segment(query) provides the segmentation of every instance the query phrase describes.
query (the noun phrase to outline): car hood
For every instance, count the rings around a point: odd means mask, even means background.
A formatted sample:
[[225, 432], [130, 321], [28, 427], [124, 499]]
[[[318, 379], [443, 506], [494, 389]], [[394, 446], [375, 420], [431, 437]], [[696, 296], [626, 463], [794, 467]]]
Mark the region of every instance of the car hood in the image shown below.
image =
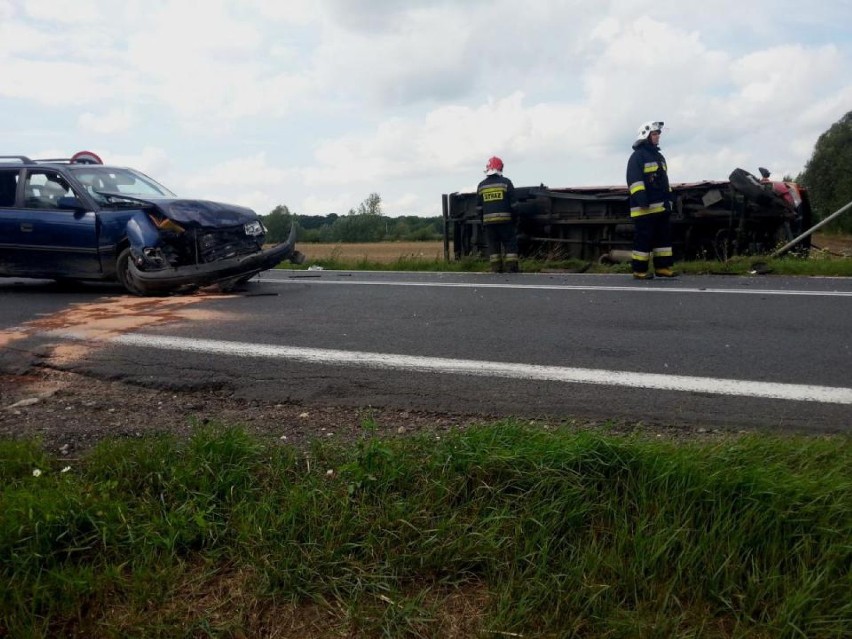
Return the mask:
[[169, 219], [182, 225], [193, 225], [210, 228], [216, 228], [234, 226], [257, 220], [258, 216], [254, 211], [248, 208], [235, 205], [203, 200], [172, 198], [143, 198], [119, 193], [106, 192], [102, 194], [142, 203], [150, 206]]

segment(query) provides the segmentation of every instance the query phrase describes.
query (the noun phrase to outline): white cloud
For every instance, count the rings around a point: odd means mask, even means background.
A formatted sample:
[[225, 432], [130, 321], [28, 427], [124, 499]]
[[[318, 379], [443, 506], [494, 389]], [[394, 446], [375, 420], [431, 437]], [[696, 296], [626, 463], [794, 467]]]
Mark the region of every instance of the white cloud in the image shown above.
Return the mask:
[[[2, 21], [0, 25], [0, 56], [9, 59], [39, 51], [53, 46], [58, 41], [55, 36], [20, 22], [12, 21], [13, 11], [10, 5], [6, 5], [6, 10], [3, 9], [4, 5], [0, 3], [0, 17]], [[2, 15], [5, 11], [6, 15]]]
[[15, 7], [10, 0], [0, 0], [0, 21], [4, 21], [10, 20], [14, 17], [16, 12]]
[[135, 118], [129, 109], [114, 109], [105, 113], [95, 114], [97, 113], [86, 112], [80, 115], [78, 119], [78, 125], [83, 132], [87, 132], [103, 134], [111, 134], [128, 131], [135, 124]]
[[315, 156], [319, 165], [305, 170], [305, 180], [308, 185], [378, 181], [383, 176], [404, 177], [469, 170], [471, 166], [480, 167], [491, 154], [511, 155], [517, 158], [536, 151], [551, 152], [561, 147], [583, 128], [574, 108], [549, 105], [526, 107], [522, 93], [515, 93], [501, 99], [491, 100], [476, 108], [457, 106], [440, 107], [418, 118], [395, 118], [379, 125], [372, 135], [346, 136], [319, 144]]
[[95, 0], [26, 0], [23, 4], [26, 14], [31, 18], [50, 23], [57, 23], [63, 25], [88, 24], [99, 19], [102, 15], [103, 5]]
[[808, 49], [801, 45], [789, 45], [752, 53], [736, 61], [731, 68], [731, 75], [739, 90], [727, 107], [729, 111], [744, 111], [751, 117], [777, 116], [786, 112], [794, 115], [811, 102], [813, 92], [825, 86], [834, 84], [834, 78], [844, 72], [843, 61], [836, 47], [830, 46]]
[[534, 0], [521, 7], [515, 1], [385, 0], [188, 0], [177, 2], [82, 0], [0, 0], [0, 107], [4, 111], [3, 144], [18, 153], [49, 147], [66, 156], [79, 149], [80, 140], [107, 159], [139, 167], [180, 193], [247, 204], [263, 212], [282, 202], [300, 213], [346, 212], [374, 191], [382, 195], [387, 213], [440, 213], [440, 194], [476, 185], [487, 156], [501, 154], [515, 184], [573, 185], [619, 183], [637, 124], [652, 118], [668, 123], [663, 142], [674, 180], [721, 179], [738, 165], [753, 171], [759, 163], [794, 175], [803, 167], [818, 136], [850, 108], [852, 47], [848, 33], [850, 3], [828, 0], [800, 12], [794, 2], [708, 0], [699, 7], [676, 0], [660, 0], [653, 6], [629, 0], [594, 5], [578, 0]]
[[[0, 89], [0, 96], [35, 102], [42, 105], [63, 106], [89, 104], [110, 98], [113, 94], [110, 87], [114, 79], [108, 71], [85, 64], [41, 61], [17, 61], [3, 66], [4, 81]], [[88, 87], [88, 92], [81, 91], [79, 87]]]
[[399, 211], [403, 212], [407, 211], [411, 213], [416, 213], [419, 202], [419, 198], [417, 194], [411, 193], [404, 193], [391, 200], [383, 201], [382, 208], [386, 208], [393, 211]]
[[179, 181], [181, 195], [229, 202], [246, 206], [264, 214], [280, 204], [285, 204], [293, 208], [294, 200], [288, 199], [289, 185], [293, 183], [297, 173], [293, 170], [274, 166], [269, 163], [265, 153], [259, 153], [254, 155], [229, 159], [216, 165], [204, 167], [184, 167], [188, 170]]
[[187, 186], [194, 189], [202, 189], [214, 186], [237, 186], [242, 188], [257, 186], [275, 186], [293, 177], [293, 172], [270, 166], [264, 153], [259, 153], [253, 156], [231, 159], [209, 168], [203, 174], [197, 173], [187, 180]]
[[144, 146], [138, 154], [125, 154], [108, 149], [95, 151], [101, 157], [105, 164], [130, 167], [139, 170], [171, 190], [176, 190], [177, 186], [169, 179], [174, 176], [172, 161], [167, 150], [159, 147], [149, 146]]
[[317, 54], [317, 71], [326, 85], [346, 95], [364, 92], [367, 99], [378, 104], [404, 104], [423, 100], [432, 101], [448, 98], [469, 92], [471, 85], [470, 62], [465, 60], [466, 46], [471, 27], [458, 21], [451, 11], [438, 6], [434, 9], [415, 11], [396, 17], [396, 29], [379, 34], [328, 27], [328, 36]]
[[320, 17], [323, 5], [313, 0], [288, 0], [284, 2], [277, 0], [242, 0], [242, 4], [253, 8], [265, 20], [270, 20], [280, 24], [291, 24], [303, 27], [317, 21]]
[[[191, 119], [217, 112], [226, 118], [234, 114], [241, 116], [243, 111], [234, 107], [245, 90], [257, 93], [261, 55], [259, 26], [233, 18], [221, 2], [209, 2], [201, 6], [194, 3], [171, 3], [151, 12], [144, 30], [138, 30], [128, 38], [126, 58], [134, 73], [145, 80], [148, 97], [165, 102], [182, 116]], [[199, 15], [203, 15], [203, 23], [199, 24]]]
[[301, 206], [291, 207], [291, 210], [299, 213], [323, 215], [330, 213], [336, 213], [339, 215], [343, 215], [347, 214], [349, 210], [357, 207], [357, 204], [361, 202], [367, 194], [360, 197], [352, 193], [346, 192], [341, 193], [337, 192], [333, 196], [325, 197], [311, 195], [307, 197], [302, 201]]

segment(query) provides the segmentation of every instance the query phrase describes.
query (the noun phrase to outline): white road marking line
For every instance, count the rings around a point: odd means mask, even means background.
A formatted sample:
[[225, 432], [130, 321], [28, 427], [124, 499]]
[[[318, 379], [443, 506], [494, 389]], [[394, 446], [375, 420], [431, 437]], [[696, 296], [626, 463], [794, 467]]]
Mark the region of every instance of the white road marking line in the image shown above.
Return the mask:
[[763, 289], [732, 289], [679, 287], [670, 283], [660, 286], [649, 286], [645, 283], [637, 286], [599, 286], [487, 283], [414, 282], [396, 281], [374, 281], [328, 280], [315, 279], [309, 276], [301, 277], [288, 276], [291, 279], [261, 279], [258, 283], [267, 284], [349, 285], [380, 286], [425, 287], [464, 288], [483, 289], [483, 288], [510, 289], [597, 291], [619, 291], [649, 293], [701, 293], [755, 295], [836, 297], [852, 297], [852, 291], [818, 291]]
[[[852, 388], [806, 385], [645, 373], [456, 359], [399, 355], [394, 354], [297, 347], [141, 334], [126, 334], [111, 338], [108, 342], [131, 346], [255, 358], [283, 359], [308, 363], [341, 366], [358, 366], [367, 368], [455, 374], [477, 376], [618, 386], [722, 395], [842, 404], [852, 404]], [[75, 338], [74, 333], [62, 333], [66, 337]]]

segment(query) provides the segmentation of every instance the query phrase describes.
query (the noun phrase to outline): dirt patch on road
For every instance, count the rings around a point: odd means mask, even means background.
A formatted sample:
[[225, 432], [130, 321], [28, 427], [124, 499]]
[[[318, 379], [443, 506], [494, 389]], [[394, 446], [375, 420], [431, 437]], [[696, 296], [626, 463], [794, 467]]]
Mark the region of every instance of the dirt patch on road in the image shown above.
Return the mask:
[[[222, 313], [189, 307], [210, 298], [202, 293], [190, 296], [179, 296], [167, 298], [150, 298], [116, 297], [93, 303], [73, 304], [68, 308], [52, 315], [28, 322], [11, 330], [0, 331], [0, 348], [7, 347], [15, 342], [40, 333], [48, 334], [52, 333], [67, 334], [83, 340], [104, 340], [113, 336], [162, 323], [184, 320], [208, 320], [223, 317]], [[89, 351], [86, 345], [78, 343], [56, 346], [53, 357], [66, 363], [80, 358]]]

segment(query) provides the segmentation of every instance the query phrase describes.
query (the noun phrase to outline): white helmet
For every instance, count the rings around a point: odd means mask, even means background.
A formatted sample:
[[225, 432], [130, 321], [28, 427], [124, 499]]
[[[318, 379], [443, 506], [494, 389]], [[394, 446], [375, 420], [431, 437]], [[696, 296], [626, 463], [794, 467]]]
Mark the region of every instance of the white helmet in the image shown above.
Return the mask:
[[664, 124], [664, 122], [660, 121], [650, 121], [646, 122], [640, 126], [636, 140], [639, 141], [647, 139], [651, 132], [656, 131], [661, 131]]

